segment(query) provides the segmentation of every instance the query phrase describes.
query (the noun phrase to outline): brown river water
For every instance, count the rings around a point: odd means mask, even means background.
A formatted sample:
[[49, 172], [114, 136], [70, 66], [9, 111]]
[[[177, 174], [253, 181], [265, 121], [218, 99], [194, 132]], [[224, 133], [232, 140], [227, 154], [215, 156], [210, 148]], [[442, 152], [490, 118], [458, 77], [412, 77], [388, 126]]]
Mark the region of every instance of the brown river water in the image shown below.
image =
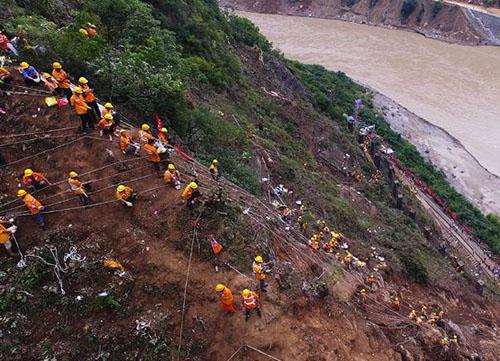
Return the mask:
[[492, 173], [500, 175], [500, 47], [473, 47], [450, 44], [426, 38], [415, 33], [388, 29], [333, 20], [238, 12], [239, 15], [247, 17], [255, 23], [269, 40], [288, 57], [306, 63], [320, 64], [329, 69], [343, 71], [354, 79], [383, 93], [421, 117], [442, 128], [458, 139], [477, 160]]

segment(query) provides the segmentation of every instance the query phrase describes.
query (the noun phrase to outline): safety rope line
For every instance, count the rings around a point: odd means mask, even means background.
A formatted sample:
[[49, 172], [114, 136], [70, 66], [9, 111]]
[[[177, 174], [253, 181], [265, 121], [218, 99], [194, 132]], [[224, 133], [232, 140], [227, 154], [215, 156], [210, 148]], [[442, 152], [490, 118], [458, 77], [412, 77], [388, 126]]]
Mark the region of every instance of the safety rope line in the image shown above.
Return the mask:
[[198, 238], [197, 233], [197, 224], [203, 213], [203, 208], [193, 224], [193, 236], [191, 241], [190, 252], [187, 270], [183, 295], [183, 301], [181, 319], [180, 330], [179, 335], [178, 356], [178, 360], [180, 360], [180, 354], [182, 346], [183, 335], [183, 331], [185, 315], [186, 303], [187, 293], [187, 289], [189, 281], [190, 271], [191, 266], [194, 247], [194, 241]]
[[[31, 87], [24, 86], [16, 84], [10, 84], [10, 87], [14, 87], [24, 89], [38, 92], [43, 93], [41, 92], [48, 94], [46, 95], [50, 95], [54, 94], [49, 91], [48, 90]], [[7, 89], [6, 91], [8, 91]]]
[[5, 147], [20, 144], [38, 141], [43, 140], [49, 140], [61, 138], [73, 137], [75, 135], [73, 134], [64, 134], [66, 135], [61, 135], [40, 137], [32, 138], [15, 142], [10, 143], [0, 144], [0, 147]]
[[77, 129], [80, 127], [76, 126], [74, 127], [67, 127], [42, 131], [33, 132], [25, 133], [17, 133], [5, 135], [0, 136], [0, 139], [4, 138], [19, 137], [27, 136], [32, 135], [43, 134], [57, 132], [68, 130]]

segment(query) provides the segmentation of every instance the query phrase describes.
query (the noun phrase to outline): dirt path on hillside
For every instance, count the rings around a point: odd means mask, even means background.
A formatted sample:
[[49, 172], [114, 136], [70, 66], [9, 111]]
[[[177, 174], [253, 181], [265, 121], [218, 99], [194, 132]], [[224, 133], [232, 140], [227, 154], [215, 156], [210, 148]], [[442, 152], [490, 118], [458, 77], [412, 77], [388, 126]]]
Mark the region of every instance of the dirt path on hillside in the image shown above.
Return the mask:
[[485, 7], [478, 5], [465, 3], [457, 1], [445, 0], [442, 2], [448, 3], [454, 5], [458, 5], [458, 6], [485, 13], [490, 15], [499, 16], [500, 16], [500, 9], [497, 8]]
[[443, 170], [451, 184], [460, 192], [484, 212], [500, 214], [500, 177], [491, 173], [480, 164], [475, 157], [470, 154], [460, 142], [443, 129], [434, 125], [419, 117], [383, 94], [372, 90], [374, 105], [382, 112], [394, 131], [400, 134], [406, 139], [416, 146], [421, 155], [439, 168]]

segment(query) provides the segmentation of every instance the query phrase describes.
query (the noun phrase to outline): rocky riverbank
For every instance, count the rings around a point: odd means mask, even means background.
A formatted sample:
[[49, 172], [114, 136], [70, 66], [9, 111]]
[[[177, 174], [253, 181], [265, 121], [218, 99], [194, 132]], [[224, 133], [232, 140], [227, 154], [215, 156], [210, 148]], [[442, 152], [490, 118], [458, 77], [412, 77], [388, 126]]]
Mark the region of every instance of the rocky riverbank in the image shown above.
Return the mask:
[[478, 161], [459, 141], [443, 129], [428, 122], [386, 96], [372, 89], [374, 105], [385, 115], [386, 120], [390, 123], [392, 128], [417, 147], [420, 153], [428, 160], [444, 172], [452, 185], [467, 198], [480, 208], [483, 212], [500, 214], [500, 178], [487, 170]]

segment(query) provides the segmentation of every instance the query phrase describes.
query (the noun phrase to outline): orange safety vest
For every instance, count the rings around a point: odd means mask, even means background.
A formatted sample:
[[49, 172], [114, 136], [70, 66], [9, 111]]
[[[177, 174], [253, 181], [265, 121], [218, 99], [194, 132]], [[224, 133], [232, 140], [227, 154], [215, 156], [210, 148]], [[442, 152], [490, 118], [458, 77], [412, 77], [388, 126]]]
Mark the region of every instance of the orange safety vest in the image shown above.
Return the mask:
[[158, 133], [158, 139], [164, 144], [168, 144], [168, 141], [166, 136], [163, 132], [159, 132], [161, 133]]
[[139, 140], [142, 144], [146, 144], [147, 143], [149, 139], [153, 139], [153, 138], [152, 134], [146, 131], [140, 130], [138, 132]]
[[70, 102], [74, 109], [77, 115], [82, 115], [87, 113], [90, 108], [85, 101], [83, 95], [75, 94], [73, 94], [70, 99]]
[[4, 225], [0, 223], [0, 244], [3, 244], [9, 241], [11, 237], [11, 234]]
[[149, 160], [155, 163], [159, 163], [160, 161], [160, 157], [156, 148], [156, 147], [150, 144], [145, 144], [144, 147], [145, 150]]
[[4, 79], [10, 76], [11, 75], [9, 71], [5, 68], [4, 67], [0, 67], [0, 79]]
[[44, 178], [42, 174], [41, 173], [33, 172], [34, 173], [30, 176], [28, 176], [24, 175], [22, 178], [22, 182], [26, 185], [30, 185], [34, 182], [32, 181], [39, 182], [45, 181], [44, 180]]
[[71, 84], [71, 82], [69, 81], [67, 73], [64, 70], [60, 69], [53, 69], [52, 76], [58, 81], [60, 89], [65, 89], [70, 88]]
[[126, 201], [132, 194], [133, 193], [133, 189], [130, 187], [125, 187], [125, 191], [121, 192], [116, 191], [116, 198], [121, 201]]
[[75, 178], [68, 178], [68, 182], [72, 191], [77, 195], [85, 194], [85, 192], [83, 187], [83, 183], [79, 180]]
[[96, 29], [92, 28], [87, 28], [86, 30], [89, 37], [93, 37], [97, 35], [97, 33]]
[[120, 148], [122, 152], [125, 152], [127, 148], [128, 144], [130, 144], [132, 140], [132, 138], [130, 135], [126, 134], [122, 134], [120, 138]]
[[255, 275], [257, 280], [264, 280], [266, 277], [262, 269], [262, 266], [258, 263], [254, 261], [253, 264], [253, 271]]
[[180, 173], [176, 170], [170, 171], [172, 170], [166, 170], [164, 174], [164, 179], [165, 183], [171, 183], [173, 179], [178, 180], [180, 177]]
[[221, 253], [223, 249], [222, 245], [215, 240], [216, 239], [212, 239], [214, 238], [210, 239], [210, 243], [213, 251], [215, 255], [217, 255]]
[[181, 197], [184, 200], [188, 200], [191, 196], [193, 192], [193, 189], [188, 185], [183, 191]]
[[257, 294], [251, 291], [249, 295], [246, 297], [245, 297], [242, 295], [243, 306], [247, 309], [253, 309], [257, 308], [257, 302], [258, 298]]
[[102, 130], [105, 129], [110, 129], [114, 122], [113, 119], [109, 119], [103, 118], [99, 121], [98, 126], [98, 128]]
[[220, 293], [220, 299], [221, 303], [228, 305], [231, 305], [233, 302], [234, 297], [230, 289], [226, 287], [225, 287], [223, 291], [221, 292]]
[[32, 215], [35, 215], [39, 213], [40, 211], [40, 207], [42, 207], [42, 204], [35, 198], [32, 195], [28, 194], [27, 194], [24, 199], [25, 204], [26, 206], [30, 211]]
[[85, 101], [88, 102], [92, 102], [96, 100], [96, 98], [94, 94], [92, 89], [87, 85], [89, 84], [82, 84], [80, 85], [83, 91], [84, 97], [85, 95]]

